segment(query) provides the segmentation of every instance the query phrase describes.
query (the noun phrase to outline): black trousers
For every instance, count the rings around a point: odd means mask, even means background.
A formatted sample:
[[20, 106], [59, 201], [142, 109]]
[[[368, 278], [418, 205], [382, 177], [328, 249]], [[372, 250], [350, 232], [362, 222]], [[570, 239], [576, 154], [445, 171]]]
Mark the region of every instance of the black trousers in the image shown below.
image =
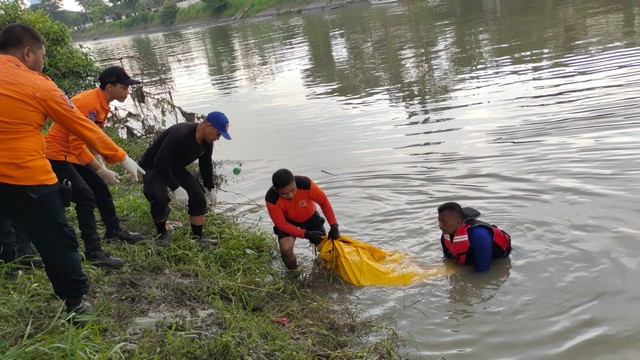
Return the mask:
[[10, 262], [16, 260], [17, 256], [16, 241], [15, 231], [11, 221], [7, 220], [0, 224], [0, 260], [6, 262]]
[[89, 165], [72, 164], [75, 169], [92, 191], [95, 199], [95, 204], [99, 211], [102, 220], [106, 228], [106, 233], [119, 233], [120, 229], [120, 226], [112, 196], [108, 186], [100, 176]]
[[74, 204], [81, 236], [85, 244], [85, 252], [92, 252], [101, 250], [100, 239], [97, 233], [97, 226], [94, 211], [96, 204], [96, 200], [93, 191], [87, 183], [71, 163], [64, 161], [50, 160], [54, 172], [61, 183], [65, 179], [70, 181], [72, 185], [71, 190], [71, 200]]
[[[151, 204], [151, 214], [155, 222], [163, 221], [167, 219], [170, 212], [169, 205], [170, 200], [167, 183], [152, 169], [144, 169], [146, 173], [143, 177], [143, 192], [145, 196]], [[189, 197], [188, 204], [188, 213], [193, 216], [203, 215], [207, 212], [206, 199], [203, 187], [193, 174], [189, 172], [186, 168], [174, 169], [174, 175], [177, 179], [181, 187], [185, 189]]]
[[36, 255], [29, 239], [22, 229], [10, 220], [8, 220], [0, 224], [0, 260], [7, 262], [10, 262], [25, 256], [32, 256]]
[[73, 229], [68, 223], [62, 201], [58, 192], [59, 184], [40, 186], [23, 186], [4, 184], [0, 184], [0, 223], [12, 220], [24, 231], [31, 240], [42, 257], [46, 273], [53, 287], [55, 294], [63, 299], [72, 298], [79, 298], [86, 294], [89, 288], [88, 278], [82, 271], [80, 254], [78, 252], [78, 243]]

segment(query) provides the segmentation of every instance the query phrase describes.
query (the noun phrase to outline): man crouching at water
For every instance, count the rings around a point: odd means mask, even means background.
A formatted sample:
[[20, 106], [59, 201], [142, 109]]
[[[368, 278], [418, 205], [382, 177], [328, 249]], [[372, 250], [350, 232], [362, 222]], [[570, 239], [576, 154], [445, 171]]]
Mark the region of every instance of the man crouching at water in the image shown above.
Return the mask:
[[291, 270], [297, 269], [297, 260], [293, 250], [296, 237], [309, 239], [314, 245], [319, 245], [326, 232], [324, 226], [325, 219], [316, 212], [316, 203], [321, 207], [323, 214], [327, 217], [330, 227], [328, 238], [334, 240], [340, 237], [337, 220], [331, 205], [324, 192], [308, 177], [300, 176], [295, 176], [288, 169], [280, 169], [272, 175], [272, 186], [268, 191], [265, 198], [268, 212], [274, 224], [274, 231], [278, 238], [282, 260], [287, 268]]
[[438, 218], [439, 226], [442, 231], [441, 242], [444, 255], [459, 264], [466, 265], [474, 265], [476, 271], [481, 272], [489, 270], [492, 259], [503, 257], [508, 257], [511, 251], [511, 238], [509, 234], [492, 225], [477, 219], [481, 214], [478, 210], [468, 207], [462, 208], [458, 203], [448, 202], [441, 205], [438, 209]]
[[[213, 176], [213, 166], [212, 161], [213, 143], [221, 137], [231, 141], [228, 131], [229, 121], [224, 113], [215, 111], [208, 114], [205, 120], [199, 123], [180, 123], [172, 126], [165, 130], [156, 138], [143, 155], [139, 163], [146, 173], [143, 179], [143, 192], [151, 205], [151, 214], [157, 229], [158, 235], [155, 242], [157, 246], [168, 246], [170, 242], [169, 232], [166, 227], [166, 222], [170, 212], [169, 204], [170, 200], [168, 189], [172, 192], [175, 203], [180, 206], [187, 206], [190, 219], [193, 240], [205, 244], [216, 245], [218, 240], [206, 238], [203, 234], [203, 229], [208, 201], [213, 208], [217, 203], [217, 198]], [[206, 191], [197, 179], [186, 167], [197, 159], [199, 169]]]

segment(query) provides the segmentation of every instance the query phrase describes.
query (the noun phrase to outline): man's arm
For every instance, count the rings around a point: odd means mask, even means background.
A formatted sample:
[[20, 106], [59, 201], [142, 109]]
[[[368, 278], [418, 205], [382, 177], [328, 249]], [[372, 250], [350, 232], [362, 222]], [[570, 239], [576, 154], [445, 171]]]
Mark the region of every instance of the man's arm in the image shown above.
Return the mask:
[[475, 226], [468, 229], [468, 235], [470, 246], [473, 250], [475, 269], [478, 272], [483, 272], [489, 270], [492, 259], [492, 241], [493, 235], [492, 231], [482, 226]]
[[206, 189], [210, 190], [214, 189], [215, 185], [213, 179], [213, 169], [212, 156], [213, 144], [211, 144], [206, 146], [204, 153], [198, 159], [200, 174], [203, 180], [203, 183]]
[[279, 229], [295, 237], [301, 238], [305, 238], [305, 230], [296, 226], [292, 224], [287, 221], [282, 210], [276, 205], [267, 201], [266, 204], [269, 215], [275, 226]]
[[310, 195], [311, 199], [319, 205], [329, 224], [330, 225], [337, 224], [337, 220], [335, 214], [333, 210], [330, 202], [323, 191], [312, 181], [311, 182], [310, 191]]

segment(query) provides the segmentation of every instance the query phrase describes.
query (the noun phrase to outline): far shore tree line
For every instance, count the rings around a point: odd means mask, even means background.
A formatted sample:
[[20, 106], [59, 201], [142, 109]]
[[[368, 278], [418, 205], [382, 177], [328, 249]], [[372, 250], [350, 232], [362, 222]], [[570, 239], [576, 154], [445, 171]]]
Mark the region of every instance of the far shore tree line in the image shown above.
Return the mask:
[[[15, 3], [22, 8], [36, 12], [41, 11], [45, 13], [53, 20], [67, 25], [75, 31], [82, 31], [90, 27], [102, 24], [117, 23], [119, 28], [124, 29], [151, 24], [161, 24], [168, 28], [177, 21], [180, 9], [177, 4], [183, 0], [74, 0], [82, 10], [74, 11], [63, 9], [63, 0], [41, 0], [36, 4], [30, 4], [28, 0], [13, 1], [9, 0], [0, 0], [3, 4]], [[228, 0], [186, 0], [186, 4], [199, 9], [190, 11], [201, 15], [216, 16], [221, 14], [229, 7]]]

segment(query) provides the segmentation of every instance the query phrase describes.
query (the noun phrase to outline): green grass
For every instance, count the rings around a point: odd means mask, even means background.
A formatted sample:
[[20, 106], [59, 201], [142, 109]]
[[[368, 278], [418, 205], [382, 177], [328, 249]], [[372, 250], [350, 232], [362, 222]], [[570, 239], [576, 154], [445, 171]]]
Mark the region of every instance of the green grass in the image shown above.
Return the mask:
[[[126, 267], [119, 271], [106, 271], [85, 263], [84, 269], [91, 281], [91, 291], [85, 298], [96, 306], [97, 312], [85, 327], [73, 327], [66, 322], [62, 302], [55, 298], [43, 270], [17, 267], [9, 264], [0, 265], [0, 352], [2, 359], [367, 359], [397, 359], [400, 342], [394, 329], [376, 324], [363, 317], [356, 308], [337, 304], [313, 293], [313, 277], [286, 273], [281, 265], [274, 235], [242, 224], [230, 216], [213, 212], [207, 214], [205, 233], [219, 237], [219, 244], [214, 247], [197, 244], [189, 239], [189, 216], [183, 209], [174, 209], [169, 220], [179, 220], [186, 225], [173, 231], [170, 247], [162, 248], [154, 246], [152, 239], [155, 231], [140, 184], [122, 183], [112, 189], [118, 213], [127, 229], [143, 232], [146, 239], [142, 244], [104, 243], [103, 248], [126, 261]], [[127, 142], [119, 140], [135, 158], [144, 147], [145, 141]], [[291, 321], [283, 326], [272, 319], [286, 317]], [[331, 276], [316, 266], [316, 276]], [[73, 211], [68, 210], [69, 218], [74, 221]]]

